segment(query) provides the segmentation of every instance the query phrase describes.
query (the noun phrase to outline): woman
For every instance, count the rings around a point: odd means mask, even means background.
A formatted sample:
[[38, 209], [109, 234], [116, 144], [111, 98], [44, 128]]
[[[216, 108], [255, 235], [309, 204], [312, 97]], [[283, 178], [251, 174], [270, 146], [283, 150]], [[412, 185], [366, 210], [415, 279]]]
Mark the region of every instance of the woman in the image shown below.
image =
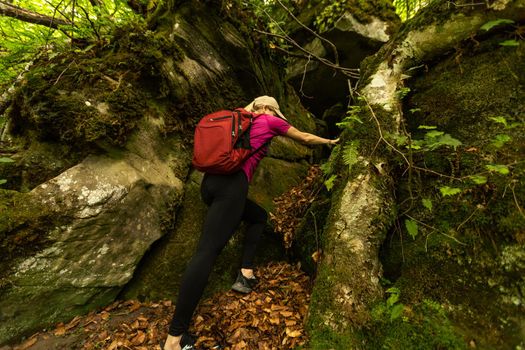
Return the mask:
[[193, 339], [187, 333], [192, 315], [202, 295], [215, 260], [242, 220], [249, 222], [244, 243], [241, 268], [232, 289], [242, 293], [249, 293], [257, 283], [253, 270], [253, 257], [267, 218], [267, 213], [263, 208], [247, 198], [248, 186], [259, 163], [266, 155], [268, 142], [277, 135], [282, 135], [309, 145], [322, 144], [336, 144], [339, 139], [333, 140], [322, 138], [315, 135], [300, 131], [290, 125], [281, 112], [277, 102], [273, 97], [259, 96], [244, 109], [260, 115], [253, 121], [250, 131], [250, 146], [257, 151], [244, 162], [241, 171], [228, 175], [205, 174], [201, 187], [201, 193], [203, 200], [209, 207], [198, 246], [183, 276], [174, 314], [163, 350], [186, 350], [195, 349]]

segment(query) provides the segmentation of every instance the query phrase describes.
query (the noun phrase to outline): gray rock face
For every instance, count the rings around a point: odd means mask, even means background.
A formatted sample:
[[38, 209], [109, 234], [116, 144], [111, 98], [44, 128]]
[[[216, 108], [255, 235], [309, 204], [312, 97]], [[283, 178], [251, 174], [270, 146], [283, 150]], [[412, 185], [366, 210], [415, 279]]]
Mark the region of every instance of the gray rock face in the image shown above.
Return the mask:
[[173, 204], [182, 196], [183, 184], [174, 174], [167, 163], [154, 158], [145, 160], [127, 151], [117, 157], [101, 156], [90, 156], [82, 162], [32, 190], [29, 195], [32, 201], [38, 202], [57, 216], [64, 218], [68, 223], [58, 227], [49, 227], [47, 240], [51, 243], [44, 250], [19, 262], [15, 267], [15, 272], [10, 278], [10, 288], [4, 289], [0, 303], [0, 341], [2, 342], [30, 329], [69, 318], [112, 301], [124, 285], [130, 280], [139, 261], [151, 244], [162, 236], [165, 218]]

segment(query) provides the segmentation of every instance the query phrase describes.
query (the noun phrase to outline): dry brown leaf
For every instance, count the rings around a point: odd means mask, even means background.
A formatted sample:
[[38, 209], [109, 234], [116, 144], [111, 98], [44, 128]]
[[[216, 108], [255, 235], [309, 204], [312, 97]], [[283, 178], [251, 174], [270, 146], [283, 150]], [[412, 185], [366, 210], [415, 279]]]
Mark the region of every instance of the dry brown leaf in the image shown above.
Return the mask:
[[38, 340], [37, 337], [33, 337], [24, 342], [21, 346], [16, 349], [18, 350], [25, 350], [33, 346], [37, 341]]
[[55, 336], [61, 336], [65, 335], [66, 331], [66, 329], [63, 323], [60, 323], [55, 330], [54, 333]]
[[146, 339], [146, 334], [142, 331], [139, 330], [136, 335], [131, 340], [131, 344], [135, 346], [136, 346], [140, 345], [144, 343]]

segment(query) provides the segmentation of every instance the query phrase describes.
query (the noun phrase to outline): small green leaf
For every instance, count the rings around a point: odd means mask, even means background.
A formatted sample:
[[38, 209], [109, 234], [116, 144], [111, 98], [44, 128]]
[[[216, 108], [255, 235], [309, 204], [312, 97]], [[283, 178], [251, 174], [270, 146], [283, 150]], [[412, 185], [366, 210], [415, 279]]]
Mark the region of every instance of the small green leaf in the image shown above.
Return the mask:
[[432, 150], [440, 146], [450, 146], [454, 148], [454, 150], [463, 143], [460, 141], [454, 138], [450, 135], [448, 134], [444, 134], [433, 144], [429, 145], [429, 148]]
[[329, 192], [330, 190], [331, 192], [332, 187], [333, 189], [335, 179], [337, 178], [337, 175], [334, 174], [328, 179], [324, 182], [324, 184]]
[[10, 158], [6, 157], [0, 157], [0, 163], [10, 163], [14, 162], [14, 160]]
[[487, 182], [487, 178], [485, 176], [479, 175], [472, 175], [468, 177], [470, 178], [469, 179], [473, 181], [474, 183], [478, 185], [485, 184]]
[[498, 134], [492, 141], [492, 145], [497, 148], [501, 148], [505, 143], [511, 141], [512, 139], [509, 135], [503, 134]]
[[501, 116], [496, 116], [498, 117], [489, 117], [489, 119], [494, 121], [494, 122], [503, 124], [506, 128], [507, 126], [507, 121], [505, 117]]
[[408, 112], [413, 113], [418, 112], [422, 110], [419, 108], [413, 108], [408, 110], [410, 111]]
[[504, 165], [496, 164], [494, 165], [486, 165], [486, 169], [493, 172], [497, 172], [503, 175], [506, 175], [510, 173], [510, 171], [508, 167]]
[[399, 299], [399, 293], [392, 293], [388, 298], [386, 302], [387, 306], [390, 307], [394, 305]]
[[499, 25], [502, 24], [510, 24], [514, 23], [514, 21], [509, 19], [496, 19], [498, 20], [493, 20], [486, 23], [479, 28], [486, 31], [488, 31], [494, 27]]
[[417, 223], [413, 220], [406, 219], [405, 221], [405, 225], [407, 230], [409, 234], [414, 240], [418, 233], [418, 227]]
[[432, 211], [432, 202], [431, 200], [427, 198], [423, 198], [422, 201], [423, 206], [429, 210], [430, 211]]
[[444, 132], [435, 130], [429, 132], [427, 132], [425, 136], [425, 138], [435, 138], [444, 135]]
[[402, 304], [397, 304], [393, 306], [390, 313], [390, 321], [393, 321], [398, 318], [402, 316], [404, 308], [404, 305]]
[[519, 46], [519, 42], [516, 40], [505, 40], [507, 41], [500, 42], [499, 45], [503, 46], [507, 46], [514, 47]]
[[457, 194], [461, 192], [461, 189], [457, 188], [452, 188], [448, 186], [443, 186], [445, 187], [440, 187], [439, 189], [443, 197], [450, 196]]
[[427, 130], [437, 129], [437, 126], [421, 125], [420, 126], [419, 124], [418, 129], [429, 129]]
[[5, 179], [0, 179], [0, 185], [7, 183], [7, 180]]

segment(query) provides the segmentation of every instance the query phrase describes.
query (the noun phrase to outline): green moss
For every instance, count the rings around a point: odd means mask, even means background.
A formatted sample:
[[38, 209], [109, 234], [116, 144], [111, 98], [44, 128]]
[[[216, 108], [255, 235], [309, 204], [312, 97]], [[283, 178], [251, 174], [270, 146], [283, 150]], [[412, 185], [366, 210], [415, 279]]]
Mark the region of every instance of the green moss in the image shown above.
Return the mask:
[[374, 349], [390, 349], [395, 350], [399, 349], [416, 350], [453, 349], [466, 349], [468, 348], [461, 336], [457, 334], [448, 318], [444, 309], [439, 303], [429, 300], [423, 300], [423, 302], [405, 309], [403, 313], [403, 317], [391, 320], [391, 315], [383, 303], [376, 305], [372, 313], [375, 317], [371, 326], [366, 331], [367, 344], [365, 348]]
[[8, 190], [0, 190], [0, 248], [2, 251], [0, 258], [0, 289], [4, 284], [4, 278], [9, 275], [10, 269], [18, 260], [31, 255], [36, 251], [40, 251], [50, 243], [45, 233], [42, 229], [52, 218], [48, 207], [35, 202], [30, 195]]

